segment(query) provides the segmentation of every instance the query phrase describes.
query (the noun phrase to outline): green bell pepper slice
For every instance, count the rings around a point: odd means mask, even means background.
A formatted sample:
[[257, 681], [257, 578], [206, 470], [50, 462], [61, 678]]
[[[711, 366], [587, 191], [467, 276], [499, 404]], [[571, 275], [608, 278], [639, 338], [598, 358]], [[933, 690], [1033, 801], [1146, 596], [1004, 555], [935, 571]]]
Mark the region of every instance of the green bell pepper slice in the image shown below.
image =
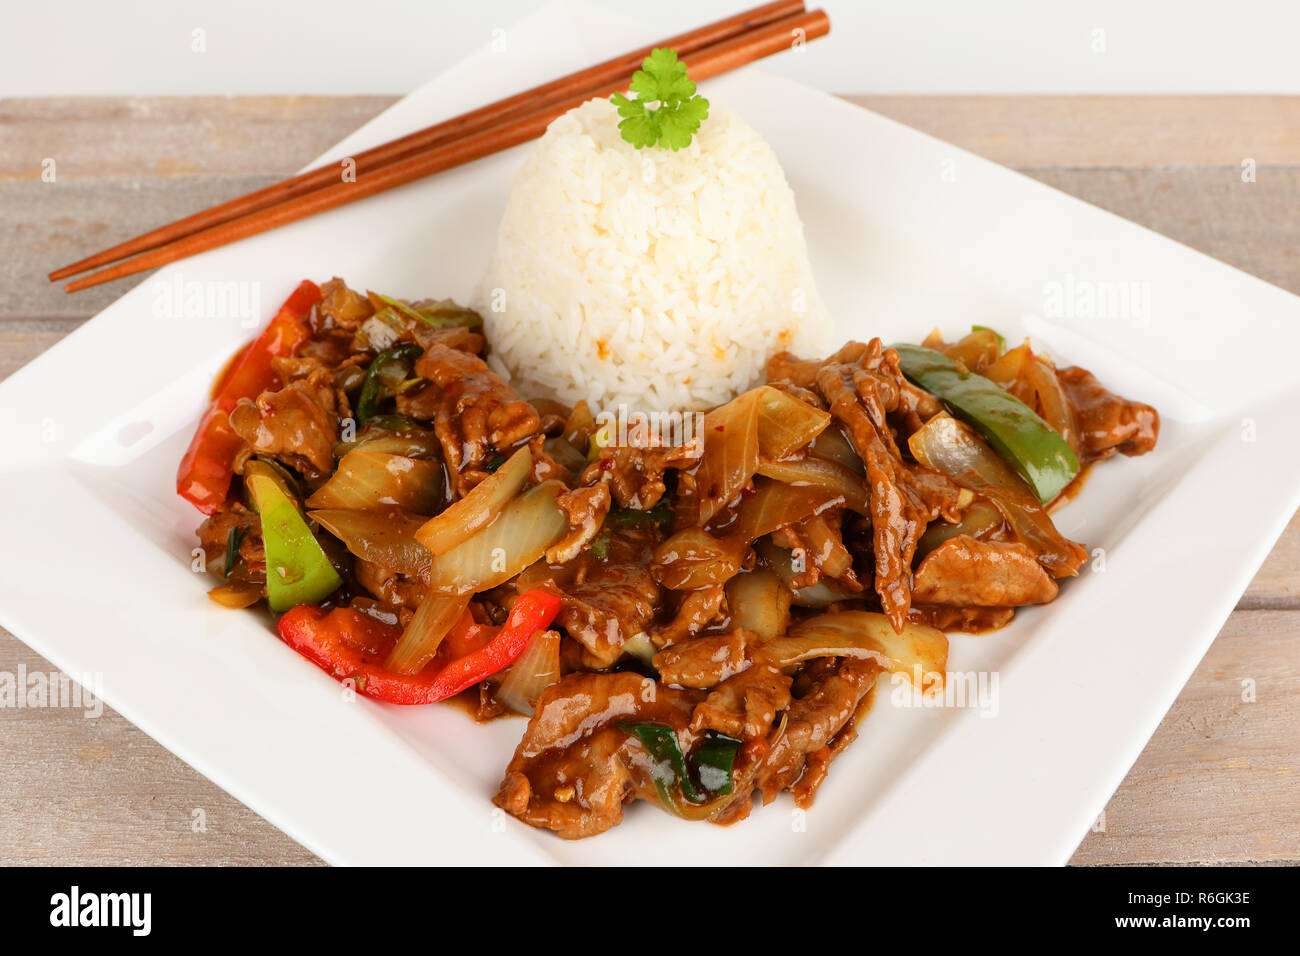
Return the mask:
[[961, 368], [941, 352], [913, 345], [900, 344], [891, 347], [898, 353], [900, 370], [910, 381], [944, 401], [954, 413], [979, 431], [994, 449], [1025, 478], [1041, 502], [1049, 503], [1073, 480], [1080, 470], [1078, 459], [1064, 438], [1025, 404], [987, 378]]
[[329, 595], [342, 584], [342, 580], [311, 531], [296, 501], [288, 492], [275, 470], [264, 462], [253, 460], [245, 465], [244, 482], [260, 516], [265, 553], [268, 603], [273, 611], [282, 612], [302, 603], [313, 604]]

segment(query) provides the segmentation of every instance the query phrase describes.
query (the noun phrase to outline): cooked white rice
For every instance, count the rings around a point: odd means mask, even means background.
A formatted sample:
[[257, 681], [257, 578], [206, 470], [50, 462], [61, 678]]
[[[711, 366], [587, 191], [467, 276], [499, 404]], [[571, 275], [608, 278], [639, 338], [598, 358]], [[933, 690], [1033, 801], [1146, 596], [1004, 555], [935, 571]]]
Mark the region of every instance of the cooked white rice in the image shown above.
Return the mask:
[[594, 409], [691, 410], [717, 405], [760, 380], [766, 359], [785, 347], [812, 355], [825, 349], [830, 320], [815, 290], [794, 196], [771, 149], [742, 119], [715, 106], [690, 146], [677, 152], [656, 148], [639, 151], [620, 137], [616, 110], [607, 100], [592, 100], [553, 121], [512, 183], [495, 250], [475, 303], [485, 318], [494, 366], [526, 394], [556, 398], [569, 404], [585, 398]]

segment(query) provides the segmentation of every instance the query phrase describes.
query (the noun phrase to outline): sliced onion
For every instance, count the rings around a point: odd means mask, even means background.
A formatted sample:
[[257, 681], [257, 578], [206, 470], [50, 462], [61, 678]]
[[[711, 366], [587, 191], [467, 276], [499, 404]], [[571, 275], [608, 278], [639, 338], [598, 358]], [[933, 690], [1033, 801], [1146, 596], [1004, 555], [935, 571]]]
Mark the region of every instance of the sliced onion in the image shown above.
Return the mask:
[[941, 685], [946, 669], [949, 642], [943, 632], [928, 626], [907, 622], [900, 633], [895, 631], [888, 617], [880, 613], [864, 611], [840, 611], [826, 613], [803, 622], [791, 629], [790, 633], [763, 645], [763, 654], [783, 668], [818, 657], [847, 657], [874, 660], [888, 671], [904, 675], [914, 680], [919, 676], [923, 688], [930, 683]]
[[834, 462], [814, 457], [809, 457], [801, 460], [784, 462], [764, 461], [758, 466], [757, 473], [792, 486], [812, 486], [842, 497], [846, 506], [859, 514], [869, 515], [869, 504], [867, 488], [863, 479], [847, 468]]
[[795, 454], [810, 444], [831, 423], [831, 415], [772, 386], [763, 386], [757, 389], [758, 413], [757, 429], [760, 453], [768, 459], [783, 459]]
[[785, 526], [798, 523], [829, 508], [843, 503], [843, 497], [818, 486], [809, 485], [795, 486], [760, 477], [755, 480], [754, 494], [744, 499], [740, 507], [738, 517], [727, 535], [750, 543]]
[[211, 589], [208, 593], [209, 598], [221, 606], [232, 609], [241, 609], [249, 607], [258, 602], [263, 597], [263, 587], [249, 583], [233, 583], [220, 585]]
[[545, 689], [560, 680], [560, 634], [550, 629], [535, 633], [521, 655], [510, 668], [494, 698], [512, 711], [529, 716], [533, 714], [537, 700]]
[[1073, 573], [1086, 556], [1079, 547], [1062, 536], [1032, 490], [1004, 459], [993, 451], [973, 429], [947, 414], [935, 415], [909, 438], [907, 445], [918, 462], [950, 477], [960, 484], [986, 497], [997, 507], [1018, 539], [1032, 549], [1043, 566], [1057, 577]]
[[744, 542], [733, 540], [723, 541], [709, 535], [704, 529], [692, 526], [678, 532], [660, 544], [654, 551], [651, 567], [655, 577], [663, 586], [672, 590], [691, 590], [712, 585], [723, 584], [737, 573], [747, 548]]
[[919, 560], [949, 539], [963, 534], [978, 538], [1002, 526], [1004, 521], [1001, 511], [986, 499], [980, 498], [971, 503], [964, 511], [960, 522], [955, 524], [943, 521], [932, 522], [917, 544], [916, 557]]
[[1024, 380], [1033, 391], [1035, 399], [1033, 406], [1046, 422], [1063, 437], [1077, 456], [1081, 450], [1080, 434], [1074, 410], [1054, 370], [1040, 358], [1024, 363], [1023, 374]]
[[573, 408], [565, 424], [564, 431], [561, 437], [585, 457], [591, 435], [596, 431], [597, 424], [586, 401], [581, 399]]
[[980, 374], [1000, 357], [1003, 343], [1000, 336], [991, 330], [977, 328], [957, 342], [941, 349], [947, 356], [964, 364], [966, 368]]
[[528, 447], [524, 446], [514, 453], [497, 470], [482, 481], [463, 497], [423, 525], [416, 534], [417, 540], [434, 555], [442, 555], [461, 544], [482, 529], [492, 524], [516, 495], [528, 478], [532, 465], [532, 457]]
[[817, 436], [810, 449], [811, 455], [834, 462], [861, 476], [865, 474], [865, 465], [840, 427], [836, 425], [826, 429]]
[[758, 465], [759, 457], [758, 422], [759, 392], [756, 388], [707, 414], [702, 424], [703, 444], [701, 459], [695, 471], [698, 494], [698, 524], [705, 525], [720, 511], [734, 501], [751, 479]]
[[[847, 590], [828, 578], [822, 577], [816, 584], [791, 591], [794, 605], [808, 607], [823, 607], [840, 602], [860, 598], [860, 594]], [[793, 553], [766, 540], [756, 547], [766, 563], [778, 576], [789, 589], [801, 572], [794, 567]]]
[[420, 604], [390, 655], [385, 665], [388, 669], [405, 674], [415, 674], [422, 670], [435, 655], [443, 639], [467, 611], [470, 599], [469, 595], [451, 595], [431, 590]]
[[749, 572], [736, 575], [725, 585], [732, 626], [755, 633], [763, 641], [769, 641], [784, 634], [788, 626], [792, 596], [790, 590], [770, 568], [759, 567]]
[[324, 528], [341, 540], [351, 553], [367, 561], [403, 574], [421, 576], [428, 571], [432, 558], [428, 551], [415, 540], [414, 533], [424, 522], [424, 517], [395, 509], [382, 511], [372, 510], [324, 509], [310, 512], [309, 516]]
[[574, 475], [580, 474], [588, 464], [586, 457], [563, 437], [548, 438], [544, 444], [545, 451], [561, 466]]
[[658, 649], [646, 633], [641, 632], [625, 640], [621, 647], [621, 651], [626, 655], [635, 658], [648, 666], [652, 666], [652, 660]]
[[[425, 428], [412, 420], [403, 423], [400, 430], [380, 427], [371, 422], [353, 441], [337, 443], [334, 449], [335, 456], [341, 458], [353, 451], [360, 450], [399, 455], [407, 457], [436, 460], [441, 458], [441, 447], [434, 430]], [[395, 416], [380, 416], [391, 419]]]
[[306, 506], [313, 509], [354, 509], [398, 508], [418, 514], [431, 514], [441, 504], [443, 471], [441, 463], [367, 450], [356, 450], [345, 455], [328, 481], [307, 499]]
[[556, 502], [557, 496], [566, 489], [559, 481], [546, 481], [510, 502], [497, 520], [433, 559], [429, 581], [433, 589], [447, 592], [466, 593], [487, 590], [505, 582], [542, 557], [545, 551], [568, 531], [567, 516]]

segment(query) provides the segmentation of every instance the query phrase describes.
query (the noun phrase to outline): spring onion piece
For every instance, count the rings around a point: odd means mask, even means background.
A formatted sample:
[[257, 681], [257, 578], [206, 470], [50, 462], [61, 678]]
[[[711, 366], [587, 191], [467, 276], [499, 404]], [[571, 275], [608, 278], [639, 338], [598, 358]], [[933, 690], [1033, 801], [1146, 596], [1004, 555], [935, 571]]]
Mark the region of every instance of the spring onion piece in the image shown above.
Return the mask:
[[364, 377], [355, 410], [357, 421], [364, 425], [378, 413], [379, 406], [386, 394], [385, 387], [391, 392], [405, 377], [406, 371], [424, 352], [423, 347], [413, 343], [405, 343], [382, 352], [373, 359]]
[[650, 759], [650, 773], [663, 807], [673, 813], [691, 819], [704, 819], [721, 809], [732, 792], [734, 763], [741, 741], [709, 731], [694, 750], [690, 767], [673, 727], [661, 723], [621, 721], [617, 725], [638, 739]]
[[435, 555], [442, 555], [493, 523], [522, 488], [531, 473], [532, 457], [528, 447], [524, 446], [514, 453], [495, 471], [473, 488], [470, 492], [424, 524], [416, 533], [416, 539]]
[[239, 549], [248, 531], [247, 526], [237, 526], [230, 529], [227, 540], [223, 575], [229, 577], [236, 565]]
[[896, 345], [902, 371], [909, 380], [938, 397], [983, 434], [989, 442], [1027, 481], [1042, 503], [1050, 502], [1079, 473], [1079, 461], [1066, 440], [1023, 402], [982, 376], [961, 369], [947, 356], [936, 351], [909, 345]]
[[560, 634], [553, 630], [545, 630], [535, 633], [525, 650], [510, 668], [494, 698], [512, 711], [529, 716], [533, 714], [537, 700], [545, 689], [560, 679]]
[[641, 511], [625, 508], [616, 508], [610, 511], [606, 518], [606, 522], [610, 525], [617, 528], [625, 528], [648, 527], [655, 525], [663, 525], [671, 522], [673, 515], [671, 507], [665, 502], [661, 502], [649, 511]]
[[446, 592], [465, 593], [487, 590], [505, 582], [542, 557], [546, 550], [568, 532], [568, 519], [555, 500], [566, 488], [559, 481], [547, 481], [531, 489], [509, 503], [494, 522], [433, 559], [429, 581], [433, 589]]
[[727, 606], [730, 610], [732, 626], [752, 632], [762, 641], [768, 641], [785, 633], [790, 619], [791, 591], [770, 568], [758, 567], [752, 571], [735, 575], [726, 585]]
[[244, 481], [260, 515], [266, 562], [266, 579], [268, 603], [272, 611], [285, 611], [298, 604], [318, 602], [342, 585], [342, 579], [313, 535], [296, 502], [287, 492], [276, 471], [261, 461], [251, 460], [245, 464]]
[[424, 521], [423, 517], [396, 509], [376, 510], [321, 509], [310, 512], [310, 517], [336, 537], [340, 539], [352, 554], [368, 562], [408, 575], [424, 575], [432, 559], [427, 550], [416, 541], [414, 535]]
[[387, 659], [385, 666], [396, 673], [413, 674], [420, 672], [434, 657], [443, 639], [468, 611], [469, 596], [451, 595], [430, 591], [421, 603]]
[[442, 503], [442, 463], [358, 449], [344, 456], [331, 478], [306, 501], [307, 508], [353, 509], [358, 510], [395, 507], [418, 514], [431, 514]]
[[602, 561], [608, 560], [610, 550], [612, 543], [612, 533], [607, 529], [600, 532], [590, 545], [588, 549], [593, 556]]

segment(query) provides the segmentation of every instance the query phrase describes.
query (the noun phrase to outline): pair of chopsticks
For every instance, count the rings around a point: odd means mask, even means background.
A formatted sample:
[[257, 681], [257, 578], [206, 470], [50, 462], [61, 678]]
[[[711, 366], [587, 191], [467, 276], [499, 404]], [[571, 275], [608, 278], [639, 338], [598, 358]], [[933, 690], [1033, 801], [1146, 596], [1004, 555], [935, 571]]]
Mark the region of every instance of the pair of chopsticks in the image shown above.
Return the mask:
[[355, 180], [345, 182], [336, 164], [314, 169], [164, 226], [48, 274], [51, 281], [117, 263], [64, 285], [67, 292], [74, 292], [169, 263], [282, 226], [518, 145], [541, 135], [554, 119], [587, 100], [625, 90], [632, 74], [655, 47], [672, 47], [687, 65], [691, 77], [697, 83], [827, 34], [831, 24], [823, 11], [806, 11], [802, 1], [778, 0], [620, 56], [426, 128], [353, 156]]

